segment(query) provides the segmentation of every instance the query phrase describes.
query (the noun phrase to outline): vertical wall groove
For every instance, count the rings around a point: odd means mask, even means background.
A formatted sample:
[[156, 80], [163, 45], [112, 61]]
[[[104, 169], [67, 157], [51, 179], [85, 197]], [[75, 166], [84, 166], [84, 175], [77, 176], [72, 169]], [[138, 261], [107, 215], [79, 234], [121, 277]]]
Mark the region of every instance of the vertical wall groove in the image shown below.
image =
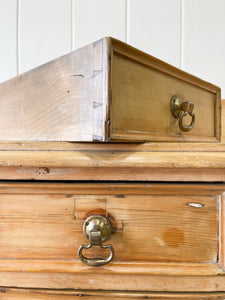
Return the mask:
[[184, 0], [180, 0], [180, 68], [183, 69], [184, 65], [183, 59], [184, 55], [183, 50], [184, 52]]
[[126, 0], [126, 42], [129, 43], [130, 41], [130, 29], [129, 25], [130, 19], [130, 14], [129, 16], [130, 12], [130, 0]]
[[127, 23], [128, 17], [128, 9], [127, 11], [128, 0], [125, 0], [125, 40], [126, 44], [128, 40], [127, 34], [128, 26], [128, 21]]
[[17, 26], [16, 31], [16, 70], [18, 76], [20, 73], [20, 0], [17, 0], [17, 15], [16, 28]]
[[71, 50], [72, 52], [75, 48], [74, 37], [74, 29], [75, 31], [74, 26], [74, 0], [71, 0]]

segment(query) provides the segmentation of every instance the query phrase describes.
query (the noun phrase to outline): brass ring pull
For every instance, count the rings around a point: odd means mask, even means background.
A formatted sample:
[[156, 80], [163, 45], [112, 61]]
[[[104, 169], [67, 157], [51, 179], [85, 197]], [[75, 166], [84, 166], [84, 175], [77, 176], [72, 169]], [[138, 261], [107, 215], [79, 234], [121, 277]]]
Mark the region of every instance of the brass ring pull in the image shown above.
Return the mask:
[[[100, 215], [94, 215], [90, 217], [84, 222], [83, 228], [83, 232], [85, 236], [89, 239], [89, 245], [82, 245], [79, 247], [78, 254], [79, 257], [82, 262], [90, 266], [99, 266], [104, 265], [108, 263], [113, 259], [114, 255], [114, 250], [112, 246], [113, 245], [107, 244], [109, 245], [103, 245], [102, 242], [106, 241], [111, 234], [111, 225], [108, 219]], [[94, 246], [98, 246], [103, 249], [109, 249], [110, 253], [108, 257], [106, 258], [89, 258], [85, 257], [82, 253], [83, 249], [89, 249], [93, 247]]]
[[[182, 111], [179, 117], [179, 128], [184, 132], [186, 132], [190, 131], [193, 127], [195, 123], [195, 115], [194, 113], [190, 113], [189, 111], [189, 113]], [[183, 117], [187, 115], [188, 113], [192, 118], [190, 125], [183, 125]]]
[[[194, 107], [194, 103], [190, 101], [182, 102], [178, 96], [176, 95], [172, 97], [171, 102], [171, 111], [174, 117], [177, 119], [179, 118], [179, 127], [183, 132], [187, 132], [191, 130], [194, 126], [195, 122], [195, 115], [193, 112]], [[191, 122], [189, 125], [184, 125], [183, 122], [183, 118], [188, 115], [189, 115], [192, 117]]]

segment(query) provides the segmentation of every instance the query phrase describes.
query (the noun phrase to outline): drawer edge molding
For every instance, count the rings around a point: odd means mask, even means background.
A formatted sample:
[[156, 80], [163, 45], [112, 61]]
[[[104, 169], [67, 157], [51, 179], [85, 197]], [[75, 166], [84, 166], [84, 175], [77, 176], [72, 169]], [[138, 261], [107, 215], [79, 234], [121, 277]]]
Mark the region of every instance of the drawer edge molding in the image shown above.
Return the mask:
[[168, 292], [162, 293], [157, 293], [151, 292], [147, 293], [143, 292], [119, 292], [109, 291], [77, 290], [69, 290], [71, 291], [61, 290], [32, 289], [14, 288], [0, 287], [0, 294], [2, 300], [12, 299], [11, 296], [18, 300], [26, 298], [30, 296], [30, 299], [41, 299], [38, 297], [46, 297], [44, 299], [52, 299], [52, 296], [55, 296], [57, 300], [59, 299], [63, 300], [65, 296], [67, 300], [72, 300], [76, 297], [82, 297], [82, 299], [107, 299], [111, 300], [120, 299], [159, 299], [164, 300], [173, 299], [182, 300], [189, 299], [193, 300], [194, 299], [205, 300], [206, 298], [211, 300], [224, 299], [225, 293], [221, 292], [213, 293], [181, 293], [177, 294]]
[[93, 267], [86, 266], [77, 260], [65, 260], [61, 261], [57, 260], [50, 260], [42, 259], [44, 260], [32, 259], [31, 260], [25, 259], [0, 259], [0, 272], [15, 272], [38, 273], [63, 273], [86, 274], [94, 273], [99, 274], [141, 275], [154, 275], [187, 276], [210, 276], [223, 275], [224, 273], [220, 266], [216, 264], [196, 263], [176, 263], [134, 262], [112, 262], [108, 265], [97, 269]]
[[113, 168], [117, 167], [124, 168], [142, 168], [146, 167], [151, 168], [174, 168], [178, 169], [183, 168], [225, 168], [225, 152], [179, 152], [128, 152], [118, 151], [114, 152], [112, 151], [108, 152], [102, 151], [95, 153], [92, 151], [78, 152], [70, 152], [52, 151], [48, 152], [42, 151], [38, 152], [30, 151], [0, 151], [0, 167], [18, 167], [22, 168], [27, 167], [41, 167], [46, 168], [57, 167], [70, 168], [74, 167], [79, 168]]
[[103, 290], [106, 288], [105, 284], [107, 279], [108, 281], [107, 290], [122, 291], [126, 290], [128, 291], [175, 292], [225, 292], [225, 276], [186, 276], [138, 275], [120, 275], [116, 274], [112, 275], [100, 274], [93, 274], [93, 273], [81, 275], [70, 273], [42, 273], [10, 272], [0, 272], [0, 286], [9, 287], [34, 288], [57, 289], [77, 289], [79, 290], [87, 288], [87, 280], [89, 281], [89, 290]]

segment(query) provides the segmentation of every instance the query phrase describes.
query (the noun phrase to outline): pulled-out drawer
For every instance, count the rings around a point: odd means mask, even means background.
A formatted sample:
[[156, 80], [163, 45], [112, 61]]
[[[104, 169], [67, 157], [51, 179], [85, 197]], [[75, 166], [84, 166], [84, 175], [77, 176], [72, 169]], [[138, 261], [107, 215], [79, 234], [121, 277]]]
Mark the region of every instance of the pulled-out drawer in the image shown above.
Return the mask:
[[[149, 290], [164, 290], [165, 281], [160, 288], [159, 282], [162, 278], [169, 277], [166, 282], [168, 290], [212, 291], [219, 290], [225, 282], [222, 276], [215, 276], [223, 273], [224, 259], [224, 196], [225, 186], [221, 184], [194, 185], [190, 184], [87, 184], [40, 183], [9, 183], [0, 185], [0, 286], [15, 286], [59, 288], [130, 290], [143, 290], [143, 287], [149, 286]], [[217, 289], [212, 282], [206, 287], [196, 284], [198, 277], [202, 280], [209, 280], [211, 275], [217, 283]], [[103, 218], [103, 224], [99, 225], [100, 221], [96, 222], [85, 237], [84, 232], [95, 218]], [[100, 238], [104, 236], [109, 224], [110, 230], [108, 240], [99, 242]], [[94, 247], [87, 249], [81, 248], [78, 256], [78, 247], [89, 244]], [[170, 285], [170, 280], [177, 275], [177, 282]], [[161, 276], [159, 281], [152, 280], [146, 285], [151, 278]], [[105, 249], [100, 249], [105, 245], [112, 245]], [[181, 276], [189, 278], [187, 282]]]
[[221, 113], [221, 102], [220, 89], [213, 85], [174, 67], [113, 38], [104, 38], [98, 41], [59, 58], [23, 74], [0, 85], [0, 141], [7, 141], [132, 141], [212, 142], [220, 141]]

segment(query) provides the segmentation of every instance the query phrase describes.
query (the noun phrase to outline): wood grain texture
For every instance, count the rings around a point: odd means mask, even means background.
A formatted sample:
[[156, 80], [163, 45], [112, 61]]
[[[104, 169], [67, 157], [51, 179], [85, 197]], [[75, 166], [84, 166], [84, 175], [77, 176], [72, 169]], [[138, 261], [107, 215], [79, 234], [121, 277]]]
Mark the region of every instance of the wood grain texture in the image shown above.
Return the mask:
[[[218, 233], [217, 222], [217, 196], [205, 196], [175, 195], [171, 196], [129, 195], [124, 194], [122, 199], [118, 196], [106, 196], [107, 202], [107, 215], [111, 215], [117, 221], [122, 221], [123, 227], [122, 232], [117, 232], [109, 239], [115, 249], [115, 261], [192, 262], [216, 263], [218, 250], [217, 237]], [[9, 194], [0, 196], [1, 206], [1, 239], [0, 243], [1, 257], [11, 259], [19, 258], [24, 259], [78, 259], [77, 252], [79, 245], [87, 243], [86, 239], [83, 235], [81, 220], [74, 220], [74, 212], [76, 213], [74, 202], [76, 194], [70, 198], [65, 195], [55, 195], [37, 194], [33, 194]], [[93, 210], [93, 206], [86, 210], [86, 219], [90, 214], [94, 214], [102, 206], [97, 203]], [[106, 254], [96, 249], [87, 253], [100, 256]], [[192, 204], [200, 205], [200, 209], [193, 209]], [[57, 236], [52, 239], [56, 232]]]
[[[174, 141], [216, 141], [220, 140], [221, 122], [221, 100], [220, 89], [195, 77], [140, 51], [130, 47], [128, 52], [127, 45], [119, 41], [112, 39], [111, 66], [112, 70], [110, 86], [112, 91], [112, 103], [110, 111], [110, 138], [117, 140]], [[196, 123], [194, 128], [187, 133], [181, 132], [178, 128], [177, 121], [170, 112], [170, 101], [173, 95], [179, 95], [183, 101], [191, 100], [195, 103]]]
[[[109, 151], [140, 152], [225, 152], [225, 143], [185, 143], [156, 142], [136, 143], [128, 142], [130, 143], [109, 143], [111, 142], [106, 143], [88, 142], [86, 143], [82, 142], [78, 143], [68, 142], [61, 142], [59, 141], [55, 142], [0, 142], [0, 151], [16, 151], [28, 151], [26, 150], [35, 151], [95, 151]], [[224, 106], [224, 113], [225, 111], [225, 104]]]
[[[90, 275], [92, 269], [78, 261], [77, 250], [80, 244], [87, 243], [82, 231], [82, 225], [85, 218], [84, 206], [86, 209], [86, 217], [100, 210], [115, 220], [115, 231], [110, 238], [109, 242], [115, 247], [115, 257], [112, 263], [108, 265], [94, 270], [96, 274], [140, 275], [203, 276], [214, 276], [222, 272], [217, 260], [219, 231], [218, 222], [219, 199], [225, 188], [222, 184], [211, 185], [163, 184], [81, 184], [16, 183], [1, 183], [0, 188], [1, 238], [0, 243], [1, 259], [0, 270], [5, 272], [52, 273], [85, 274]], [[88, 256], [105, 255], [98, 249], [93, 249]], [[93, 288], [86, 283], [86, 288]], [[123, 224], [117, 227], [116, 223]]]
[[49, 168], [53, 167], [58, 168], [94, 168], [98, 169], [103, 168], [158, 168], [169, 169], [174, 168], [178, 169], [182, 168], [186, 169], [190, 168], [199, 169], [205, 169], [209, 168], [216, 169], [225, 169], [225, 152], [185, 152], [187, 153], [179, 152], [140, 152], [112, 151], [108, 152], [102, 151], [78, 151], [74, 152], [58, 151], [4, 151], [0, 151], [0, 167], [19, 167], [23, 168], [28, 167], [45, 167]]
[[219, 224], [219, 260], [220, 258], [219, 263], [223, 269], [224, 271], [225, 269], [225, 193], [223, 193], [221, 199], [220, 203], [219, 218], [220, 223]]
[[75, 140], [91, 141], [95, 139], [103, 140], [105, 124], [105, 110], [104, 88], [103, 83], [106, 71], [103, 66], [103, 43], [102, 41], [95, 43], [57, 59], [39, 67], [32, 71], [23, 74], [0, 85], [0, 106], [2, 114], [0, 124], [2, 129], [0, 140], [47, 141]]
[[119, 183], [115, 182], [87, 183], [64, 183], [56, 182], [52, 183], [44, 182], [0, 182], [0, 194], [35, 194], [44, 194], [48, 195], [50, 194], [71, 195], [75, 194], [80, 195], [119, 195], [123, 194], [132, 195], [138, 194], [139, 195], [178, 195], [182, 194], [191, 195], [216, 195], [224, 193], [225, 187], [225, 183], [216, 183], [204, 184], [188, 183], [184, 184], [176, 183], [154, 183], [150, 182], [140, 183], [130, 183], [128, 184], [123, 182]]
[[225, 292], [225, 276], [177, 276], [135, 275], [120, 275], [116, 274], [112, 275], [100, 274], [94, 274], [92, 270], [89, 275], [85, 274], [57, 273], [37, 273], [15, 272], [0, 272], [0, 285], [6, 287], [18, 287], [35, 288], [58, 289], [87, 289], [87, 285], [92, 291], [105, 290], [107, 285], [107, 290], [128, 291], [175, 292], [189, 292]]
[[[98, 274], [104, 274], [107, 276], [114, 276], [115, 274], [126, 275], [157, 275], [164, 276], [168, 275], [177, 277], [182, 276], [209, 276], [224, 275], [223, 271], [218, 264], [187, 263], [176, 263], [138, 262], [112, 262], [105, 268], [100, 268], [93, 270]], [[13, 262], [9, 259], [1, 259], [1, 272], [17, 272], [40, 273], [61, 273], [62, 275], [66, 273], [75, 274], [86, 274], [87, 276], [92, 273], [90, 268], [76, 260], [71, 261], [69, 260], [62, 260], [62, 261], [51, 259], [52, 260], [36, 259], [14, 259]]]
[[[115, 52], [112, 59], [112, 94], [111, 125], [111, 136], [119, 139], [120, 136], [129, 139], [129, 135], [134, 135], [137, 139], [141, 139], [145, 140], [144, 136], [146, 135], [146, 140], [159, 141], [172, 140], [176, 141], [180, 140], [187, 141], [199, 141], [203, 140], [208, 141], [213, 140], [215, 133], [214, 119], [215, 115], [214, 107], [215, 103], [215, 95], [185, 82], [154, 69], [154, 68], [143, 67], [139, 62], [131, 59], [126, 59]], [[195, 106], [194, 110], [196, 115], [196, 123], [193, 129], [189, 132], [185, 133], [180, 130], [178, 122], [170, 112], [170, 101], [173, 95], [182, 95], [182, 101], [192, 100]], [[187, 125], [191, 122], [188, 116], [184, 121]]]
[[162, 168], [140, 168], [136, 167], [122, 168], [117, 167], [105, 168], [92, 167], [88, 168], [68, 167], [65, 168], [61, 167], [25, 167], [20, 166], [16, 167], [0, 167], [0, 179], [7, 180], [38, 180], [42, 181], [47, 180], [51, 181], [56, 180], [78, 180], [105, 181], [119, 181], [117, 180], [125, 181], [150, 181], [173, 182], [215, 182], [225, 182], [225, 175], [224, 168], [203, 168], [199, 169], [193, 168], [189, 169], [185, 168], [186, 169]]
[[223, 100], [222, 101], [222, 129], [221, 140], [224, 144], [225, 142], [225, 99]]
[[59, 300], [73, 300], [77, 297], [82, 297], [82, 299], [90, 299], [94, 300], [101, 299], [117, 300], [130, 299], [156, 299], [167, 300], [171, 299], [182, 300], [189, 299], [193, 300], [197, 299], [202, 300], [206, 300], [206, 296], [208, 300], [223, 300], [225, 296], [225, 293], [201, 293], [203, 294], [195, 293], [181, 293], [177, 294], [171, 293], [151, 293], [135, 292], [131, 293], [125, 292], [117, 292], [101, 291], [97, 292], [93, 291], [61, 291], [55, 290], [25, 289], [2, 288], [0, 291], [0, 295], [2, 300], [8, 300], [15, 299], [22, 300], [20, 299], [29, 300], [37, 299], [40, 300], [48, 300], [52, 299]]
[[150, 182], [140, 183], [133, 182], [128, 184], [123, 182], [117, 183], [119, 182], [81, 183], [80, 182], [74, 183], [70, 183], [56, 182], [52, 183], [46, 182], [7, 182], [0, 182], [0, 193], [7, 194], [11, 193], [15, 194], [34, 194], [34, 190], [36, 194], [60, 194], [69, 195], [73, 194], [82, 195], [101, 195], [108, 194], [106, 195], [123, 194], [132, 195], [136, 194], [153, 195], [177, 195], [181, 195], [181, 189], [183, 193], [190, 195], [215, 195], [222, 194], [225, 189], [225, 183], [213, 183], [207, 184], [201, 183], [188, 183], [184, 184], [176, 183], [154, 183]]
[[48, 180], [106, 180], [161, 181], [205, 181], [210, 182], [221, 181], [225, 181], [224, 163], [225, 143], [144, 143], [140, 144], [134, 143], [80, 143], [58, 142], [29, 142], [25, 143], [0, 143], [0, 179], [25, 179]]

